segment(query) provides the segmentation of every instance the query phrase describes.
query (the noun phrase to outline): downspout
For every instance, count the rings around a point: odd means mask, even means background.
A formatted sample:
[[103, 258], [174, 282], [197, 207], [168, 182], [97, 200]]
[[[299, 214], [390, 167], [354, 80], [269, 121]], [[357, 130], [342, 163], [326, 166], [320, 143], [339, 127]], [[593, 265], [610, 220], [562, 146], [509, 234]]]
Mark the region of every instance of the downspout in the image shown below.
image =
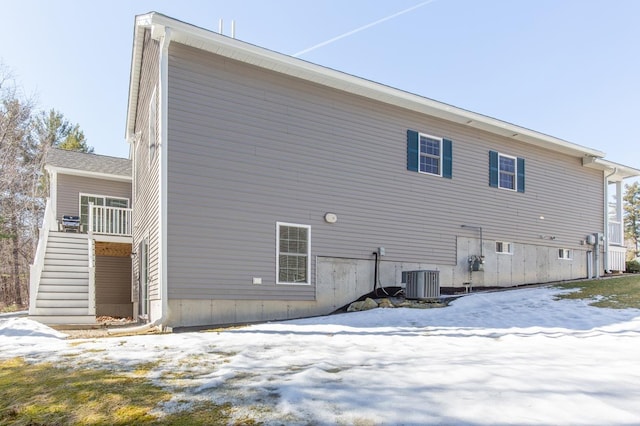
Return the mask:
[[160, 107], [159, 124], [160, 130], [157, 151], [160, 172], [158, 201], [160, 208], [158, 224], [159, 228], [159, 254], [158, 276], [160, 292], [161, 306], [160, 316], [148, 324], [120, 329], [108, 329], [110, 335], [141, 333], [156, 328], [162, 331], [168, 315], [167, 249], [167, 203], [168, 163], [167, 158], [168, 122], [168, 51], [172, 33], [171, 28], [165, 27], [163, 36], [160, 45], [159, 68], [159, 98]]
[[[603, 268], [605, 273], [609, 272], [609, 241], [610, 237], [609, 232], [608, 200], [609, 196], [608, 185], [608, 179], [617, 173], [617, 168], [614, 168], [610, 174], [605, 176], [604, 181], [604, 233], [605, 237], [604, 246], [604, 251]], [[596, 273], [599, 274], [599, 271]]]

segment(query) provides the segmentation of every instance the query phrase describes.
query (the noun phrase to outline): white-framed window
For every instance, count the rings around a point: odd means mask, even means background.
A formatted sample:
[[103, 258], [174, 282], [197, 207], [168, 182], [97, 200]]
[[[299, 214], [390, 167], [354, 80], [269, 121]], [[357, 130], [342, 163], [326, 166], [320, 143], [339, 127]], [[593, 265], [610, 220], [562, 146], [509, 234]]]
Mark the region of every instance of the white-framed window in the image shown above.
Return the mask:
[[559, 259], [570, 260], [572, 259], [572, 251], [571, 249], [567, 249], [561, 248], [562, 249], [558, 249], [558, 257]]
[[157, 149], [157, 100], [156, 89], [154, 88], [149, 102], [148, 117], [148, 146], [149, 166], [155, 158]]
[[505, 242], [500, 241], [496, 242], [496, 253], [503, 254], [513, 254], [513, 244], [509, 242]]
[[499, 168], [499, 175], [498, 184], [499, 188], [507, 189], [512, 190], [516, 190], [517, 163], [517, 159], [518, 158], [502, 154], [499, 154], [498, 158]]
[[432, 136], [421, 133], [419, 135], [419, 172], [424, 173], [442, 176], [442, 138]]
[[525, 193], [525, 159], [519, 157], [508, 155], [494, 151], [489, 151], [489, 186], [495, 187], [521, 193]]
[[310, 284], [310, 269], [311, 227], [306, 225], [278, 222], [276, 224], [276, 280], [277, 284], [287, 284], [306, 285]]

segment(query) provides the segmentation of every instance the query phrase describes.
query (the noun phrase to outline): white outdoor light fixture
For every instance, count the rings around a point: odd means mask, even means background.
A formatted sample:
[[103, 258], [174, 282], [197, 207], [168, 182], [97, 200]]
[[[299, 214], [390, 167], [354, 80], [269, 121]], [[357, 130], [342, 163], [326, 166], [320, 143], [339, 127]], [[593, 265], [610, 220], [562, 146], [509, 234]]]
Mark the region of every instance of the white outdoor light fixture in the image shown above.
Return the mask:
[[332, 224], [337, 222], [337, 215], [334, 213], [329, 213], [329, 212], [324, 215], [324, 219], [327, 223], [331, 223]]

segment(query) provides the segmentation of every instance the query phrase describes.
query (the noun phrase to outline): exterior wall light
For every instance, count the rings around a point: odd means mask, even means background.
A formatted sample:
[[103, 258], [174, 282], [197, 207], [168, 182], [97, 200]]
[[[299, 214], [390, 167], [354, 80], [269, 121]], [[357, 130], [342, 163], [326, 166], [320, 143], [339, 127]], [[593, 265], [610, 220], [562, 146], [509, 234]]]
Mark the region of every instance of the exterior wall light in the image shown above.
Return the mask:
[[337, 222], [337, 215], [334, 213], [325, 213], [324, 218], [325, 221], [332, 224]]

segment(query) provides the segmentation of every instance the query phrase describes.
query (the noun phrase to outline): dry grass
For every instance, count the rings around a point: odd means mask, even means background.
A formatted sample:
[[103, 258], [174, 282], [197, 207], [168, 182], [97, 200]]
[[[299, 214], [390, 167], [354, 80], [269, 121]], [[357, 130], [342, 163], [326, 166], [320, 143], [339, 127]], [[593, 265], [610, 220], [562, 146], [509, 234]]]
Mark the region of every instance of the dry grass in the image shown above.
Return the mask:
[[[228, 404], [219, 405], [212, 402], [202, 402], [190, 407], [188, 411], [178, 412], [160, 418], [152, 413], [160, 404], [170, 400], [172, 396], [170, 392], [154, 384], [138, 374], [153, 366], [145, 366], [131, 374], [92, 369], [81, 369], [57, 368], [49, 363], [29, 364], [16, 357], [15, 359], [0, 361], [0, 425], [132, 425], [150, 425], [229, 424], [232, 407]], [[248, 418], [243, 424], [253, 424]]]
[[566, 283], [558, 285], [558, 287], [568, 289], [577, 289], [577, 291], [570, 293], [558, 296], [558, 298], [569, 299], [585, 299], [592, 300], [590, 305], [599, 307], [620, 309], [631, 308], [640, 308], [640, 275], [627, 275], [619, 277], [577, 282]]

